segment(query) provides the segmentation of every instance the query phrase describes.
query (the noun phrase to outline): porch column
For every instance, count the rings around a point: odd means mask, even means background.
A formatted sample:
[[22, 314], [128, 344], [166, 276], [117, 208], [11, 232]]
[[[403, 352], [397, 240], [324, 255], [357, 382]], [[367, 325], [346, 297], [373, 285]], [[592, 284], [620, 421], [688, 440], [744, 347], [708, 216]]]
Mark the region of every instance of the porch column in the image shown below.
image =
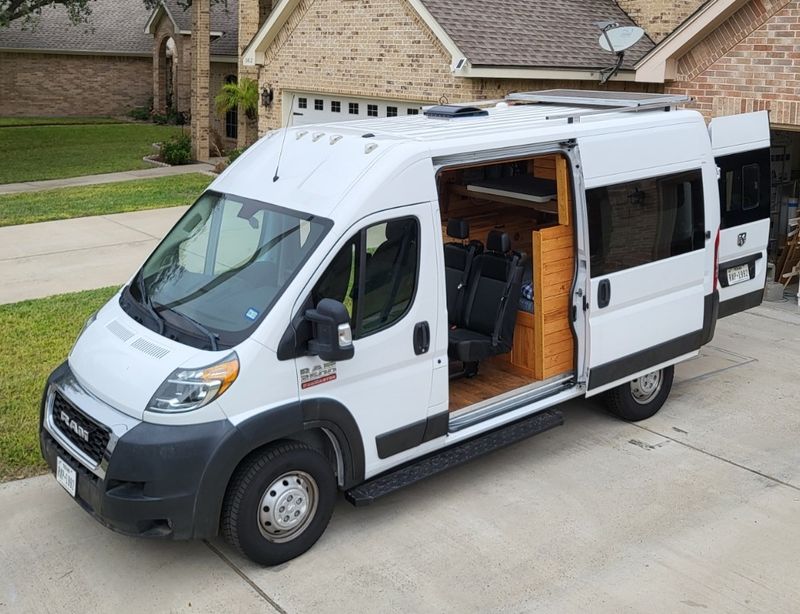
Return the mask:
[[209, 150], [210, 130], [210, 94], [209, 90], [210, 70], [210, 0], [193, 0], [192, 7], [192, 33], [191, 37], [192, 51], [191, 131], [193, 155], [196, 160], [208, 160], [210, 156]]

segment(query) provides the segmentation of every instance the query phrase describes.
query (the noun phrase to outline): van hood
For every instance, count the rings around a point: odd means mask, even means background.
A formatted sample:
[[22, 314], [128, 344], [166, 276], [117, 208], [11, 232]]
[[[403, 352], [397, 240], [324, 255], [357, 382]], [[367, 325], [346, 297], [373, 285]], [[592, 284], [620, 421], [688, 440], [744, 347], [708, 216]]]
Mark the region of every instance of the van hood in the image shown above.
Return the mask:
[[142, 420], [148, 403], [158, 388], [173, 371], [193, 359], [204, 360], [206, 352], [167, 339], [146, 328], [128, 316], [119, 305], [117, 296], [99, 311], [96, 318], [80, 335], [68, 358], [70, 368], [80, 384], [90, 393], [109, 405], [130, 416]]

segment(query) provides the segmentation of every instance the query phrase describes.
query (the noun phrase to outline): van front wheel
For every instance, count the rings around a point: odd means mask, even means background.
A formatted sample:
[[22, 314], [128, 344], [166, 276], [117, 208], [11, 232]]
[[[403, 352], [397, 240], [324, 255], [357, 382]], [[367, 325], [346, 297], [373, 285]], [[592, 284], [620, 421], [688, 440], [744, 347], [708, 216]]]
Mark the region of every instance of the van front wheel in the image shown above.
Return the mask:
[[657, 413], [667, 399], [673, 382], [674, 372], [674, 367], [670, 366], [643, 375], [625, 384], [619, 386], [609, 391], [606, 396], [606, 403], [609, 410], [624, 420], [635, 421], [644, 420], [651, 417]]
[[283, 442], [269, 447], [247, 459], [236, 471], [227, 492], [222, 515], [221, 528], [225, 539], [245, 556], [262, 565], [276, 565], [292, 559], [306, 552], [322, 535], [331, 517], [336, 497], [336, 481], [329, 463], [321, 453], [301, 442]]

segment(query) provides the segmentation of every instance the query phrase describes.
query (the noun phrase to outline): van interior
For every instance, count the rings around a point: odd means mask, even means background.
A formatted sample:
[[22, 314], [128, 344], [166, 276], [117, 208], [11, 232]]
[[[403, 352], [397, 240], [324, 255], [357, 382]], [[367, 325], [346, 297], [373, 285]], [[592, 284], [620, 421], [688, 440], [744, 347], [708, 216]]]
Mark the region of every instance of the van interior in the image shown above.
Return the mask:
[[574, 337], [569, 318], [569, 300], [575, 269], [573, 202], [567, 159], [561, 153], [500, 162], [478, 164], [441, 170], [437, 178], [445, 262], [449, 334], [448, 352], [451, 364], [449, 412], [471, 411], [521, 391], [534, 389], [552, 381], [574, 375]]

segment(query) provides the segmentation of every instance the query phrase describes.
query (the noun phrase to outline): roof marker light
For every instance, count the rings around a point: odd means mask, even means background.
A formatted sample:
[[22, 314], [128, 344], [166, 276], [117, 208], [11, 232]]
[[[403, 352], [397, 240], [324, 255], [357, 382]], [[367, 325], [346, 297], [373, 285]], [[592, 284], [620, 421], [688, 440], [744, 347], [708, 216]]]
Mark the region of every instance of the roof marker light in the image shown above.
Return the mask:
[[378, 143], [371, 143], [367, 145], [366, 145], [364, 150], [365, 154], [369, 154], [373, 151], [378, 147]]
[[307, 134], [308, 134], [308, 131], [303, 130], [296, 133], [296, 137], [295, 135], [296, 140], [299, 140]]
[[342, 139], [342, 135], [334, 135], [330, 137], [330, 145], [333, 145]]
[[325, 134], [326, 133], [321, 132], [317, 132], [312, 135], [312, 141], [315, 142], [316, 142], [322, 138]]

